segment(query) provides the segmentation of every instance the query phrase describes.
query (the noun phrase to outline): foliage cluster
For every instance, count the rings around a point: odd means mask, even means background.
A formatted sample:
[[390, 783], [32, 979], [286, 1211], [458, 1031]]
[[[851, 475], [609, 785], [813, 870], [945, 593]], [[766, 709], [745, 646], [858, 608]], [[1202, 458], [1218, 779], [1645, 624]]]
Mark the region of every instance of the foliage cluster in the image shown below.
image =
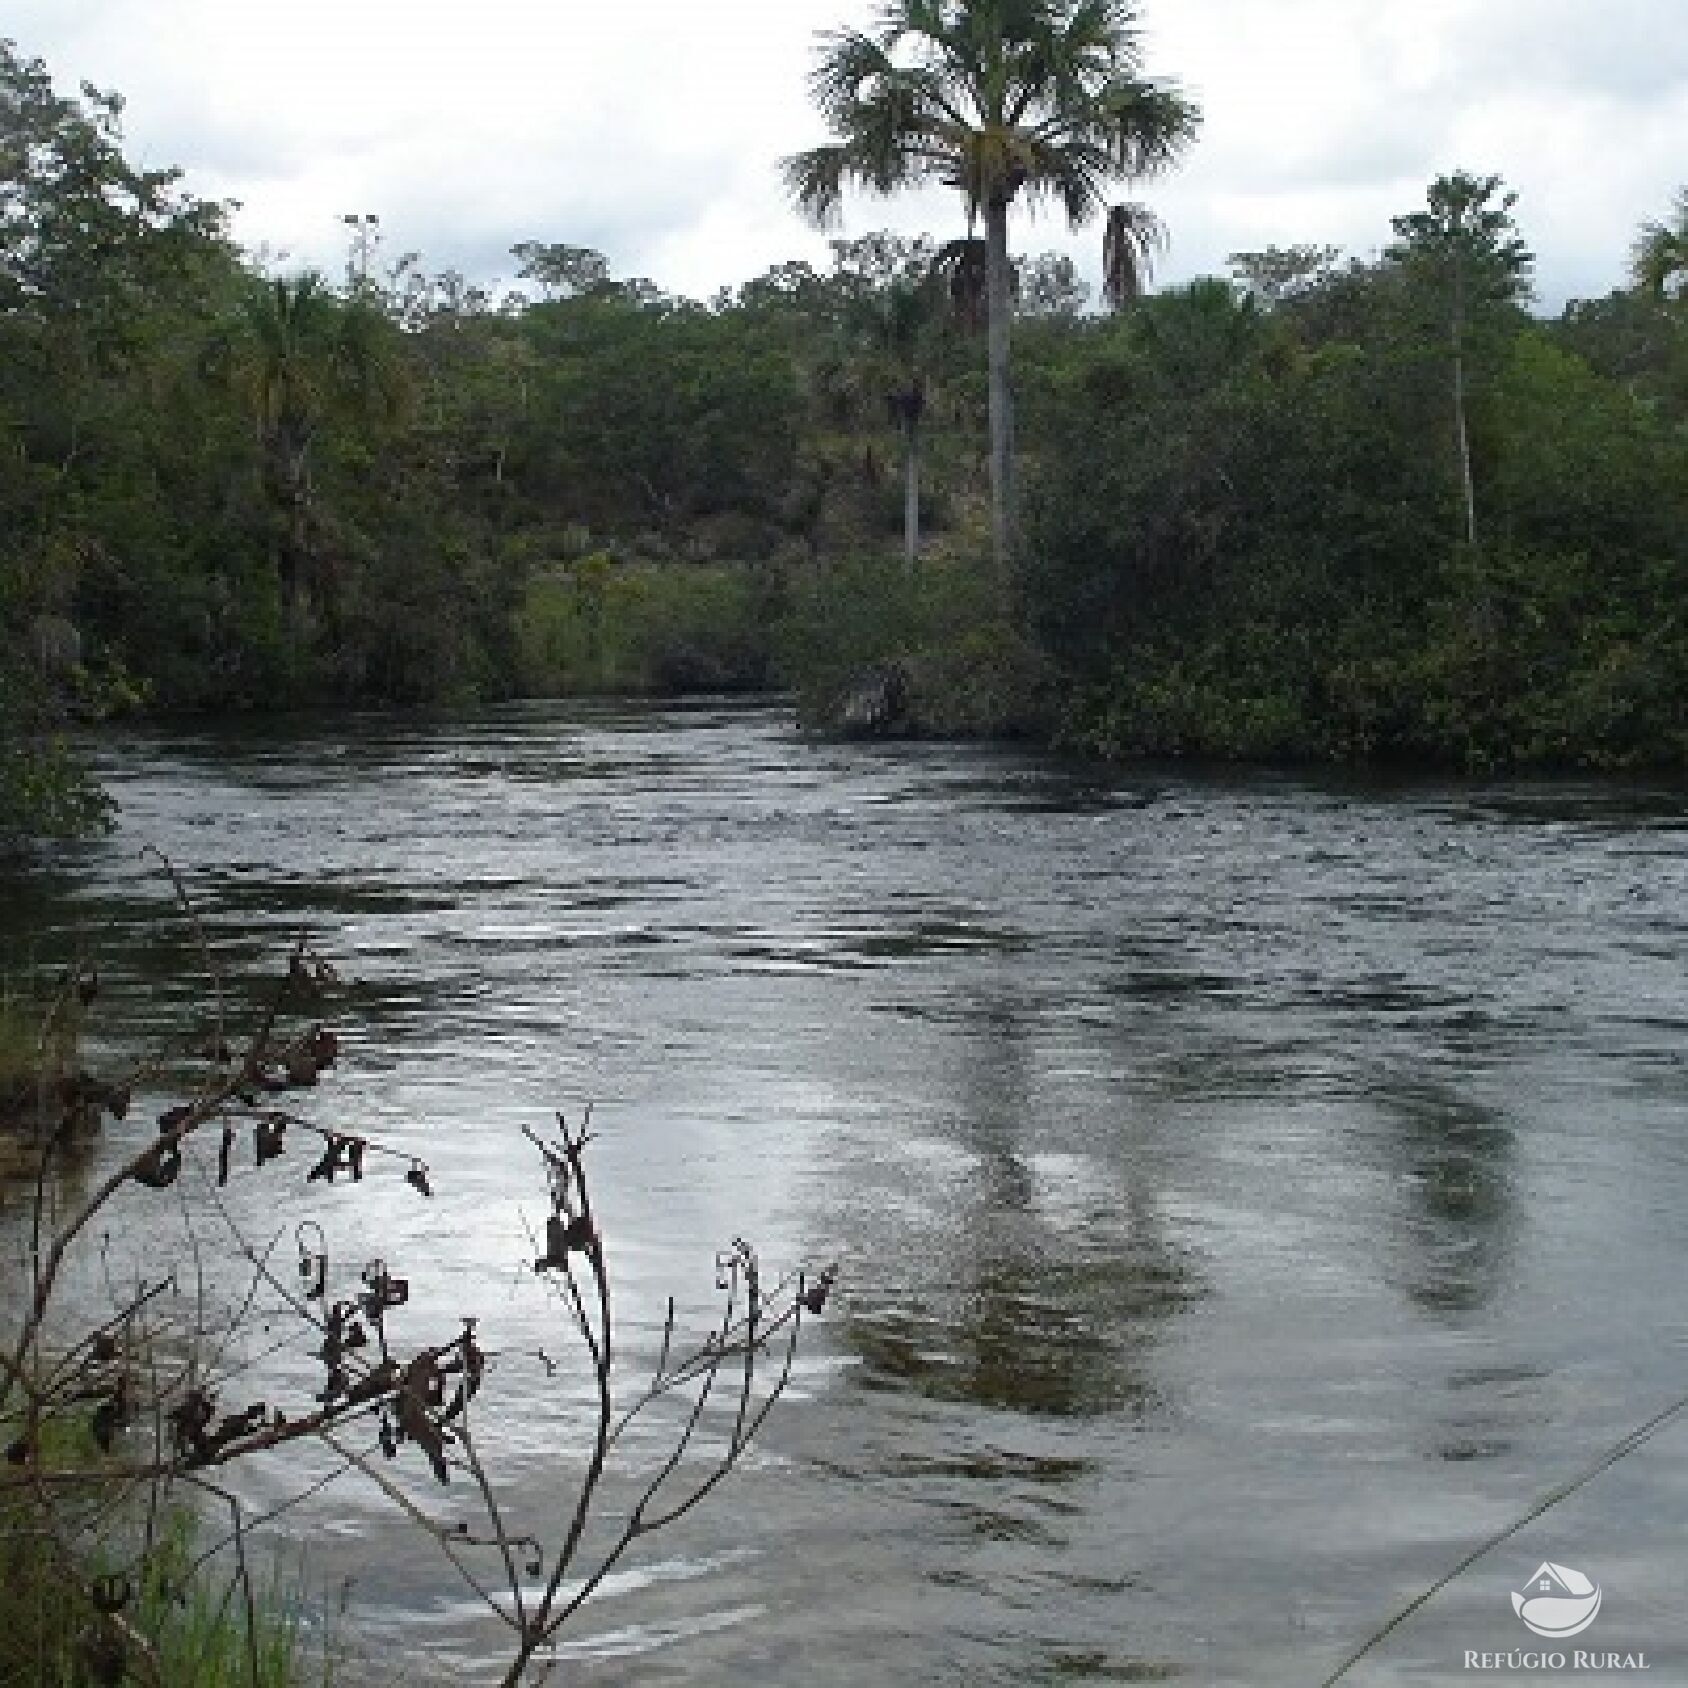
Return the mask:
[[[1025, 607], [1071, 685], [1065, 730], [1077, 743], [1115, 755], [1408, 760], [1466, 767], [1683, 765], [1688, 759], [1688, 651], [1681, 609], [1688, 586], [1688, 406], [1678, 382], [1688, 323], [1670, 301], [1621, 295], [1601, 314], [1576, 306], [1555, 323], [1531, 320], [1505, 288], [1466, 295], [1469, 320], [1457, 355], [1446, 342], [1446, 277], [1398, 252], [1371, 264], [1320, 265], [1285, 296], [1246, 285], [1206, 282], [1159, 296], [1090, 333], [1048, 371]], [[1606, 342], [1592, 330], [1619, 320], [1638, 340]]]
[[780, 654], [783, 671], [797, 677], [800, 714], [813, 725], [838, 721], [853, 690], [867, 677], [890, 676], [897, 692], [896, 725], [904, 730], [941, 735], [1031, 736], [1048, 731], [1054, 720], [1048, 665], [1042, 653], [1003, 609], [995, 582], [972, 561], [933, 559], [912, 573], [899, 561], [870, 557], [850, 559], [804, 581], [794, 593], [781, 633]]
[[[223, 211], [125, 158], [115, 96], [57, 93], [43, 65], [0, 46], [0, 834], [75, 828], [99, 819], [98, 797], [61, 747], [66, 723], [117, 709], [248, 711], [337, 702], [418, 704], [559, 691], [797, 684], [810, 699], [836, 694], [844, 656], [917, 668], [915, 725], [943, 731], [1055, 722], [1070, 741], [1113, 754], [1422, 758], [1459, 765], [1680, 763], [1688, 357], [1681, 204], [1637, 235], [1633, 286], [1544, 318], [1528, 312], [1529, 257], [1502, 184], [1464, 173], [1440, 179], [1371, 261], [1300, 246], [1237, 255], [1233, 274], [1150, 296], [1141, 285], [1156, 226], [1140, 206], [1111, 221], [1110, 314], [1096, 316], [1068, 258], [1028, 256], [1006, 281], [980, 238], [834, 240], [830, 267], [788, 262], [704, 304], [667, 296], [581, 247], [523, 241], [511, 290], [386, 255], [362, 218], [344, 280], [262, 274], [228, 240]], [[965, 142], [979, 205], [1053, 191], [1088, 158], [1089, 124], [1137, 124], [1144, 170], [1173, 156], [1194, 118], [1172, 89], [1142, 77], [1129, 29], [1120, 54], [1081, 53], [1092, 103], [1061, 108], [1072, 146], [1016, 163], [1009, 128], [983, 119]], [[903, 178], [856, 130], [915, 73], [901, 45], [841, 35], [822, 52], [839, 136], [793, 175], [821, 211], [846, 181], [894, 189]], [[1003, 336], [986, 357], [989, 297], [1012, 298], [1017, 547], [994, 601], [965, 577], [1005, 551]], [[986, 46], [963, 34], [932, 49], [958, 76]], [[920, 586], [851, 560], [888, 555], [899, 539]]]
[[735, 564], [619, 565], [605, 553], [595, 552], [566, 567], [544, 571], [530, 578], [515, 623], [522, 690], [533, 696], [751, 691], [767, 689], [773, 682], [776, 654], [773, 632], [783, 611], [784, 577], [772, 568]]
[[[197, 1544], [204, 1536], [191, 1509], [179, 1506], [157, 1521], [154, 1549], [140, 1558], [141, 1574], [132, 1596], [133, 1622], [152, 1641], [163, 1682], [201, 1688], [303, 1688], [309, 1683], [332, 1684], [334, 1661], [307, 1662], [302, 1609], [298, 1597], [277, 1580], [263, 1585], [254, 1608], [254, 1646], [250, 1647], [239, 1615], [193, 1570]], [[102, 1617], [89, 1590], [120, 1576], [132, 1549], [96, 1548], [87, 1587], [66, 1580], [40, 1551], [27, 1515], [13, 1503], [0, 1498], [0, 1684], [34, 1688], [100, 1688], [103, 1658], [88, 1644]], [[85, 1420], [57, 1427], [52, 1457], [62, 1466], [96, 1467], [103, 1456]], [[131, 1515], [124, 1523], [137, 1531], [142, 1523]], [[108, 1529], [108, 1544], [119, 1532]]]

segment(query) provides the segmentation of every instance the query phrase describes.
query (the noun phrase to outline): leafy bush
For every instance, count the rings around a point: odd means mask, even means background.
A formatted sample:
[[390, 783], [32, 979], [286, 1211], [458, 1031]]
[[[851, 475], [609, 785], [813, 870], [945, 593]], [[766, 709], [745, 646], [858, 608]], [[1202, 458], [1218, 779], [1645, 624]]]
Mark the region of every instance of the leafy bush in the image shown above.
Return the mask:
[[926, 559], [911, 571], [902, 560], [860, 558], [814, 575], [794, 591], [781, 642], [781, 670], [798, 690], [800, 713], [809, 724], [835, 725], [851, 689], [870, 673], [895, 670], [902, 680], [903, 730], [941, 734], [1006, 735], [1036, 731], [1048, 724], [1051, 708], [1049, 666], [1004, 609], [1002, 592], [984, 566], [972, 561]]
[[756, 690], [771, 685], [774, 652], [772, 629], [779, 610], [780, 582], [770, 571], [733, 564], [619, 564], [602, 551], [532, 579], [517, 618], [518, 664], [524, 690], [541, 695]]

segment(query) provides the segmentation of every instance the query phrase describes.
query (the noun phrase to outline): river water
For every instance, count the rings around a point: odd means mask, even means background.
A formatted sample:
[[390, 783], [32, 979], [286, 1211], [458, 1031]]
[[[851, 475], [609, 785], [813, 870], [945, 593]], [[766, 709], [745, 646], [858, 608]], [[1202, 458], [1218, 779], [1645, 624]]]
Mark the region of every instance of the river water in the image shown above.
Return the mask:
[[[529, 707], [446, 724], [362, 717], [270, 730], [153, 730], [104, 740], [99, 755], [124, 817], [114, 839], [65, 852], [0, 915], [7, 953], [46, 959], [80, 942], [105, 959], [109, 1036], [164, 1031], [203, 990], [144, 843], [176, 862], [235, 981], [303, 928], [348, 978], [343, 1063], [312, 1107], [428, 1160], [437, 1194], [426, 1204], [393, 1172], [331, 1190], [241, 1170], [229, 1194], [255, 1233], [320, 1217], [337, 1263], [378, 1249], [413, 1278], [417, 1334], [477, 1313], [495, 1358], [481, 1434], [521, 1522], [554, 1536], [585, 1435], [583, 1372], [528, 1263], [544, 1193], [519, 1128], [594, 1104], [593, 1175], [611, 1257], [627, 1382], [653, 1359], [665, 1294], [695, 1326], [710, 1310], [715, 1250], [742, 1233], [774, 1267], [838, 1258], [839, 1298], [806, 1333], [792, 1388], [747, 1466], [678, 1526], [649, 1540], [567, 1632], [565, 1680], [595, 1683], [1317, 1682], [1407, 1599], [1688, 1386], [1682, 1277], [1688, 1193], [1688, 792], [1630, 785], [1350, 783], [1282, 775], [1080, 770], [1006, 748], [816, 744], [777, 707]], [[1573, 1645], [1647, 1655], [1655, 1681], [1688, 1681], [1688, 1421], [1668, 1429], [1491, 1553], [1354, 1667], [1352, 1683], [1461, 1682], [1465, 1652], [1538, 1647], [1510, 1603], [1543, 1559], [1584, 1569], [1605, 1591], [1598, 1623]], [[475, 1602], [376, 1492], [348, 1477], [281, 1521], [314, 1584], [349, 1598], [358, 1667], [370, 1681], [485, 1680], [497, 1640]], [[659, 1456], [677, 1421], [661, 1413], [624, 1451], [635, 1470]], [[287, 1494], [295, 1467], [249, 1474], [256, 1500]], [[132, 1117], [102, 1153], [151, 1127]]]

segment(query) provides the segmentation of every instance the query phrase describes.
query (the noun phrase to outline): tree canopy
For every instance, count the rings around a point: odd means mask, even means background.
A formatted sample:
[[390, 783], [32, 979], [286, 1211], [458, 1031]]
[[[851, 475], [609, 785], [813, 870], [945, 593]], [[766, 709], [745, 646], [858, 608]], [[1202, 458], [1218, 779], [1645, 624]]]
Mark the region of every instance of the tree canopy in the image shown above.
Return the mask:
[[[1155, 227], [1133, 212], [1109, 219], [1114, 240], [1137, 248], [1103, 272], [1123, 310], [1097, 312], [1069, 255], [1029, 253], [998, 267], [979, 232], [841, 237], [823, 262], [787, 261], [706, 303], [674, 298], [567, 240], [523, 241], [511, 292], [381, 251], [379, 225], [360, 213], [344, 281], [274, 271], [233, 248], [218, 209], [126, 159], [116, 96], [56, 93], [42, 65], [0, 47], [0, 835], [94, 821], [100, 807], [74, 756], [77, 725], [122, 710], [256, 710], [338, 703], [418, 704], [563, 690], [793, 684], [821, 702], [862, 669], [906, 671], [917, 722], [1039, 733], [1104, 752], [1409, 758], [1461, 765], [1687, 766], [1688, 320], [1673, 258], [1680, 205], [1638, 231], [1636, 251], [1663, 255], [1605, 297], [1533, 313], [1521, 209], [1497, 178], [1463, 172], [1432, 183], [1381, 256], [1360, 261], [1297, 239], [1232, 257], [1232, 275], [1153, 291], [1140, 269]], [[1062, 54], [1096, 118], [1177, 97], [1143, 78], [1123, 7], [906, 5], [826, 51], [880, 69], [831, 87], [851, 125], [820, 172], [871, 167], [874, 113], [898, 117], [917, 174], [941, 138], [962, 200], [1058, 187], [1090, 155], [1077, 127], [1067, 159], [1010, 144]], [[1022, 518], [1011, 592], [991, 569], [1000, 363], [980, 350], [1013, 322]], [[998, 138], [942, 89], [950, 62], [997, 68]]]
[[[786, 182], [798, 206], [822, 227], [838, 221], [847, 186], [883, 195], [934, 182], [962, 194], [970, 233], [979, 220], [985, 227], [984, 274], [988, 334], [993, 546], [999, 570], [1007, 571], [1012, 550], [1014, 445], [1008, 349], [1011, 286], [1007, 218], [1016, 200], [1057, 203], [1075, 229], [1102, 212], [1111, 182], [1145, 178], [1171, 163], [1195, 135], [1198, 112], [1174, 87], [1144, 75], [1136, 8], [1125, 0], [891, 0], [872, 32], [844, 29], [823, 37], [810, 91], [834, 138], [785, 161]], [[1107, 276], [1110, 296], [1122, 300], [1137, 288], [1143, 260], [1155, 247], [1157, 225], [1140, 209], [1109, 219]]]

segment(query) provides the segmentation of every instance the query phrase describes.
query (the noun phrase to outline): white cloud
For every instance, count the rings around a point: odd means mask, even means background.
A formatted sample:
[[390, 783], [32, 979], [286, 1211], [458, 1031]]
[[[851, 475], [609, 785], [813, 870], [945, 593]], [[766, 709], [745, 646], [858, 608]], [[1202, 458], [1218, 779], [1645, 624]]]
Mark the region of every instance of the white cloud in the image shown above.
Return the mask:
[[[340, 212], [379, 211], [392, 250], [420, 249], [428, 262], [508, 275], [510, 243], [532, 237], [601, 246], [620, 273], [646, 273], [671, 289], [704, 295], [790, 256], [825, 254], [783, 201], [777, 159], [822, 136], [802, 85], [817, 30], [871, 16], [872, 0], [623, 0], [617, 7], [572, 0], [288, 0], [11, 0], [6, 28], [68, 83], [85, 77], [129, 96], [129, 136], [147, 164], [181, 163], [198, 191], [241, 199], [240, 235], [334, 268], [343, 250]], [[1502, 173], [1521, 193], [1520, 218], [1539, 255], [1547, 300], [1615, 286], [1634, 226], [1663, 209], [1684, 175], [1679, 142], [1688, 129], [1688, 39], [1677, 0], [1146, 0], [1144, 23], [1151, 70], [1181, 79], [1208, 114], [1202, 140], [1184, 170], [1145, 189], [1174, 230], [1173, 279], [1220, 267], [1229, 250], [1272, 242], [1324, 242], [1367, 253], [1389, 239], [1388, 216], [1414, 207], [1434, 172], [1457, 167]], [[960, 210], [935, 192], [902, 205], [852, 204], [848, 228], [956, 229]], [[1093, 274], [1096, 239], [1046, 219], [1021, 231], [1021, 243], [1073, 249]]]

